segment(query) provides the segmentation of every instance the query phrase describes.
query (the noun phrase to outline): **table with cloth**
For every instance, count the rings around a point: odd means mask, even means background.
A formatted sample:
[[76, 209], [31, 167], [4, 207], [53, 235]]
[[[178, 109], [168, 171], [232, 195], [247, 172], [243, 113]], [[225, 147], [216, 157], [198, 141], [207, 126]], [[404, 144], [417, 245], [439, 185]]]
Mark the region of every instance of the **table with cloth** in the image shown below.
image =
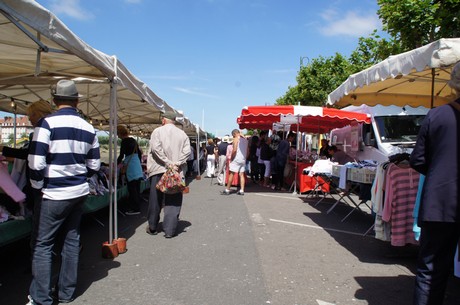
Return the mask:
[[[21, 239], [29, 237], [32, 229], [32, 221], [31, 217], [28, 217], [24, 220], [9, 220], [0, 224], [0, 248], [6, 245]], [[99, 210], [108, 206], [110, 198], [108, 193], [98, 196], [92, 195], [88, 196], [83, 206], [83, 210], [85, 214], [93, 213]], [[128, 197], [127, 186], [122, 186], [117, 189], [117, 197], [119, 200]], [[148, 188], [149, 186], [148, 180], [144, 180], [141, 184], [141, 192]]]
[[[322, 177], [318, 176], [310, 176], [303, 170], [310, 167], [314, 164], [310, 162], [302, 162], [298, 161], [297, 164], [297, 178], [296, 182], [298, 191], [301, 193], [312, 191], [321, 191], [327, 193], [329, 192], [329, 184]], [[292, 169], [289, 176], [285, 177], [285, 181], [288, 185], [292, 185], [295, 178], [295, 170], [296, 162], [293, 160], [289, 160], [288, 167], [289, 165]]]

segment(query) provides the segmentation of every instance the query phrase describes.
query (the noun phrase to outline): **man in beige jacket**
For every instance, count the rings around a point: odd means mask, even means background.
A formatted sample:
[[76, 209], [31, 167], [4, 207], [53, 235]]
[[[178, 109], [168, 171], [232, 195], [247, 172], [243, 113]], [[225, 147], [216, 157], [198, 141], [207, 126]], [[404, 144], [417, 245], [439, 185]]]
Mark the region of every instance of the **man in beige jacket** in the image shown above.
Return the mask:
[[175, 114], [167, 113], [162, 117], [162, 126], [157, 128], [152, 132], [149, 144], [150, 144], [147, 161], [147, 170], [150, 180], [150, 189], [148, 213], [148, 224], [146, 228], [146, 232], [151, 235], [155, 235], [161, 231], [158, 225], [160, 218], [160, 214], [164, 199], [164, 210], [163, 229], [165, 238], [173, 238], [176, 234], [176, 230], [183, 199], [183, 193], [171, 194], [165, 194], [157, 190], [156, 186], [161, 177], [166, 171], [167, 166], [173, 165], [181, 170], [185, 170], [186, 162], [191, 152], [189, 139], [185, 132], [174, 125], [175, 118]]

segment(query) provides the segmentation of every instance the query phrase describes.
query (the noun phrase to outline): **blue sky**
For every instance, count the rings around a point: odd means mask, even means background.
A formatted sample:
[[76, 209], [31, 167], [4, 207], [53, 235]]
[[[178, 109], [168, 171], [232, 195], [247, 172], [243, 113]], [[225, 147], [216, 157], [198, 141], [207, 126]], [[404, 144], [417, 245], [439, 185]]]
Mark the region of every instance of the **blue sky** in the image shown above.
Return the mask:
[[301, 56], [305, 64], [311, 58], [332, 56], [337, 52], [347, 56], [355, 49], [360, 36], [367, 36], [375, 29], [381, 29], [381, 24], [376, 13], [378, 6], [375, 0], [342, 0], [322, 1], [300, 0], [100, 0], [94, 1], [72, 0], [40, 0], [36, 1], [53, 12], [77, 35], [91, 46], [110, 55], [115, 55], [139, 78], [143, 81], [159, 96], [206, 130], [219, 136], [230, 133], [232, 129], [237, 128], [236, 119], [245, 105], [271, 105], [286, 92], [289, 86], [295, 85]]

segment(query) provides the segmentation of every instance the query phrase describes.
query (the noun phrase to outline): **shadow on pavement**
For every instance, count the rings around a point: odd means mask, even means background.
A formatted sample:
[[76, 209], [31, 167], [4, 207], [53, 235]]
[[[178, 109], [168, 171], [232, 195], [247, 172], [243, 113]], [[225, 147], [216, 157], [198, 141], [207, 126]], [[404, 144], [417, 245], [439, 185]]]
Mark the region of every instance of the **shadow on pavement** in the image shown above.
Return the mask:
[[[415, 278], [418, 249], [418, 245], [407, 245], [403, 247], [391, 246], [390, 242], [378, 240], [373, 237], [374, 231], [370, 230], [368, 234], [364, 235], [374, 223], [374, 217], [367, 212], [356, 211], [342, 223], [343, 218], [351, 211], [352, 207], [347, 204], [340, 203], [327, 215], [329, 209], [336, 201], [332, 199], [326, 199], [317, 205], [318, 198], [303, 198], [304, 202], [319, 212], [305, 213], [303, 214], [321, 227], [338, 243], [345, 248], [362, 262], [374, 264], [395, 265], [403, 266], [410, 270], [414, 275], [401, 275], [394, 277], [381, 276], [369, 277], [354, 277], [362, 288], [355, 293], [356, 299], [365, 300], [370, 305], [405, 304], [411, 304]], [[460, 279], [452, 275], [449, 280], [444, 305], [460, 305]], [[354, 238], [344, 232], [353, 234]]]

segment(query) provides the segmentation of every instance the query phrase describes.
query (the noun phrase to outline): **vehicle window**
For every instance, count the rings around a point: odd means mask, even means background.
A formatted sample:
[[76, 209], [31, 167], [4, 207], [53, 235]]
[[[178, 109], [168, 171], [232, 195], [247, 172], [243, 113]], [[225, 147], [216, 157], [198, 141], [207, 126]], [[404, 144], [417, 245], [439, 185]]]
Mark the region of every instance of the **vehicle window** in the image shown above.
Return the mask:
[[375, 117], [375, 119], [380, 137], [380, 138], [383, 143], [394, 142], [415, 142], [422, 122], [425, 115], [407, 115], [405, 116], [389, 116]]

